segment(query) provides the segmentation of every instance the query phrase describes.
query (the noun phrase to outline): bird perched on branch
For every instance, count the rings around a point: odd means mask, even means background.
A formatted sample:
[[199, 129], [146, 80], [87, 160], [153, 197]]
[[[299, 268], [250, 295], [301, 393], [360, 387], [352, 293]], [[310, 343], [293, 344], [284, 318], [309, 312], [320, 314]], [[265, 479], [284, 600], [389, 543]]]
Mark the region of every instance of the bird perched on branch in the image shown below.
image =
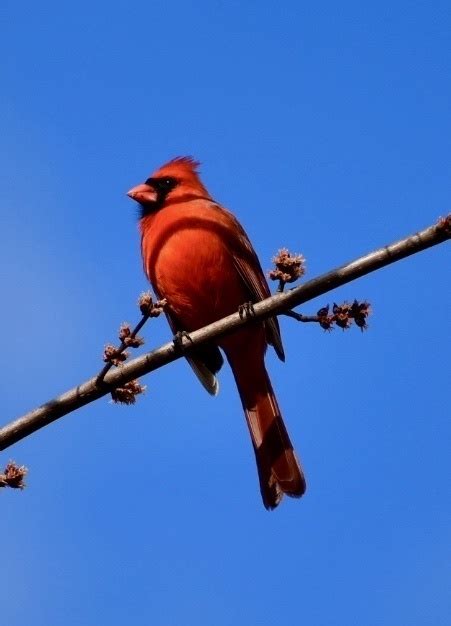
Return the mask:
[[[141, 248], [145, 272], [158, 297], [167, 299], [166, 316], [174, 333], [189, 333], [235, 312], [245, 303], [255, 303], [271, 295], [257, 256], [245, 232], [235, 217], [213, 199], [199, 178], [197, 162], [190, 157], [178, 157], [165, 164], [142, 183], [130, 190], [127, 195], [140, 204]], [[287, 432], [264, 362], [267, 345], [272, 345], [280, 359], [285, 359], [277, 318], [273, 318], [259, 324], [249, 325], [219, 340], [217, 344], [198, 347], [186, 357], [205, 389], [214, 396], [218, 390], [217, 373], [223, 364], [222, 349], [232, 369], [244, 410], [255, 453], [263, 502], [267, 509], [276, 508], [284, 494], [299, 498], [305, 491], [305, 479]]]

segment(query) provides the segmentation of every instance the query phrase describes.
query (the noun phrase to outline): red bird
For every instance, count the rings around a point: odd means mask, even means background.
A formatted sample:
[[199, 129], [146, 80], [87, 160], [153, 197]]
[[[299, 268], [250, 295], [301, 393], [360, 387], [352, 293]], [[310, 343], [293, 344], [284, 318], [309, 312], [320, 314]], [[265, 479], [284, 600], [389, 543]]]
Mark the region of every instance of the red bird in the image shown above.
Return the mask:
[[[173, 332], [191, 332], [237, 311], [240, 305], [249, 302], [257, 302], [269, 296], [270, 292], [257, 256], [245, 232], [235, 217], [215, 201], [201, 182], [197, 170], [199, 164], [190, 157], [178, 157], [165, 164], [143, 183], [130, 190], [127, 195], [140, 204], [141, 245], [144, 269], [158, 297], [167, 299], [166, 315]], [[186, 358], [209, 394], [216, 395], [218, 391], [217, 373], [224, 362], [219, 347], [223, 350], [232, 369], [245, 413], [255, 453], [263, 502], [267, 509], [276, 508], [284, 494], [294, 497], [302, 496], [306, 487], [304, 476], [291, 444], [264, 362], [267, 345], [272, 345], [280, 359], [285, 359], [277, 318], [272, 318], [259, 325], [248, 326], [218, 340], [218, 344], [199, 347]]]

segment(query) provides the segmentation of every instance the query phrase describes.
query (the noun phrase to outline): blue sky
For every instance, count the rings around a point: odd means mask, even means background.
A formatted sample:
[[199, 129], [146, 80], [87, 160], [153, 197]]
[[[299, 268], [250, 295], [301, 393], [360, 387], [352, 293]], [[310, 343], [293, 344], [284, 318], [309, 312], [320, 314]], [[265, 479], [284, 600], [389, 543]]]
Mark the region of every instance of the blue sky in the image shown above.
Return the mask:
[[[124, 193], [171, 156], [192, 154], [202, 161], [202, 177], [213, 195], [236, 213], [248, 232], [266, 269], [275, 250], [283, 246], [305, 254], [310, 277], [431, 223], [450, 210], [450, 7], [448, 2], [316, 3], [284, 2], [80, 2], [66, 6], [49, 0], [29, 4], [3, 0], [1, 8], [0, 185], [3, 349], [2, 422], [7, 421], [92, 375], [100, 368], [103, 344], [114, 339], [120, 322], [137, 320], [136, 298], [147, 287], [140, 263], [135, 207]], [[262, 508], [250, 442], [231, 374], [223, 370], [219, 398], [210, 399], [182, 361], [147, 377], [148, 391], [135, 407], [115, 407], [105, 399], [68, 416], [2, 454], [2, 465], [11, 457], [30, 467], [27, 491], [2, 491], [0, 594], [3, 621], [10, 626], [176, 625], [180, 624], [353, 626], [446, 625], [450, 611], [449, 370], [449, 247], [442, 245], [349, 285], [303, 308], [310, 313], [328, 302], [367, 298], [375, 308], [368, 332], [331, 333], [281, 320], [288, 362], [281, 364], [270, 354], [267, 363], [292, 437], [307, 472], [308, 494], [300, 501], [287, 500], [272, 514]], [[145, 328], [148, 348], [166, 341], [170, 332], [161, 318]]]

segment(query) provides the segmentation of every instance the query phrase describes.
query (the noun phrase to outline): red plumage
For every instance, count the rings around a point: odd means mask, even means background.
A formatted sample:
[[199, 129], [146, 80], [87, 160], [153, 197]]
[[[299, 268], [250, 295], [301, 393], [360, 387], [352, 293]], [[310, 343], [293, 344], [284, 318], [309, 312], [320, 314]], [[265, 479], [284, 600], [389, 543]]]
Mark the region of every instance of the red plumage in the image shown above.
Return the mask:
[[[249, 301], [256, 302], [271, 295], [256, 254], [244, 230], [233, 215], [214, 201], [200, 180], [197, 170], [198, 163], [189, 157], [179, 157], [164, 165], [142, 184], [131, 190], [128, 195], [141, 204], [141, 223], [143, 267], [158, 296], [168, 300], [166, 315], [173, 331], [190, 332], [237, 311], [240, 305]], [[248, 326], [218, 341], [218, 345], [200, 348], [187, 359], [209, 393], [217, 393], [216, 373], [223, 363], [219, 348], [223, 350], [232, 369], [245, 413], [255, 453], [263, 501], [266, 508], [275, 508], [284, 494], [299, 498], [305, 491], [305, 480], [288, 435], [264, 363], [264, 355], [269, 342], [283, 361], [284, 356], [278, 323], [275, 318], [258, 325]]]

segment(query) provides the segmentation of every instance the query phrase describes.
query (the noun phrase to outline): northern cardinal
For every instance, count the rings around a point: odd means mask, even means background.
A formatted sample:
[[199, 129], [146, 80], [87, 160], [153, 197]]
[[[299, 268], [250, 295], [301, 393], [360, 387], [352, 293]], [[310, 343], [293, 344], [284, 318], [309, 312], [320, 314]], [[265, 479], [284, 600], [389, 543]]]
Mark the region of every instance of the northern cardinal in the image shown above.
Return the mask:
[[[174, 333], [190, 332], [237, 311], [243, 303], [256, 302], [271, 295], [257, 256], [243, 228], [230, 212], [214, 201], [199, 178], [198, 163], [190, 157], [176, 157], [156, 171], [143, 183], [130, 190], [127, 195], [140, 204], [141, 248], [145, 272], [158, 297], [167, 299], [166, 316]], [[263, 503], [267, 509], [276, 508], [284, 494], [294, 497], [302, 497], [306, 487], [304, 476], [291, 444], [264, 362], [264, 356], [268, 344], [272, 345], [280, 359], [285, 359], [277, 318], [272, 318], [260, 324], [249, 325], [219, 340], [217, 344], [198, 348], [186, 357], [205, 389], [214, 396], [218, 391], [217, 373], [224, 362], [219, 347], [223, 350], [232, 369], [247, 421], [255, 453]]]

